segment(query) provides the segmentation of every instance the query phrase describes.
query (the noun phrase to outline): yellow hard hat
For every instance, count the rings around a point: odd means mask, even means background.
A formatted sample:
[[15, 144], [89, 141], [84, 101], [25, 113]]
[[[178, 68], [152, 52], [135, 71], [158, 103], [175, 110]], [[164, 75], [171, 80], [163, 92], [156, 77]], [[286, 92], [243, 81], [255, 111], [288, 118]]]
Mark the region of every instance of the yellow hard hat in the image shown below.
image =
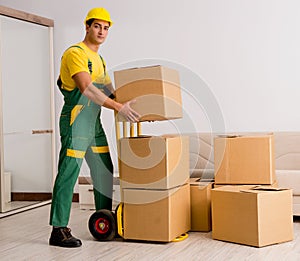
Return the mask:
[[104, 8], [100, 7], [98, 8], [94, 8], [89, 11], [84, 22], [86, 24], [87, 21], [91, 19], [96, 19], [105, 21], [109, 22], [110, 26], [114, 23], [111, 20], [109, 12]]

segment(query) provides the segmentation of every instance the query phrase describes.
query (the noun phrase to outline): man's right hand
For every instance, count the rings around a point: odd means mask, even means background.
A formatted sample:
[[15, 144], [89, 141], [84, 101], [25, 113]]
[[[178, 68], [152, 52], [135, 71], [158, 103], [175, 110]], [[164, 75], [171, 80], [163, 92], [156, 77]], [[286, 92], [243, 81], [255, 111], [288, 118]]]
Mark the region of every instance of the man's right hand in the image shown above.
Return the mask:
[[134, 99], [123, 104], [119, 112], [126, 120], [132, 123], [137, 122], [138, 122], [140, 117], [141, 117], [139, 113], [132, 109], [130, 105], [136, 102]]

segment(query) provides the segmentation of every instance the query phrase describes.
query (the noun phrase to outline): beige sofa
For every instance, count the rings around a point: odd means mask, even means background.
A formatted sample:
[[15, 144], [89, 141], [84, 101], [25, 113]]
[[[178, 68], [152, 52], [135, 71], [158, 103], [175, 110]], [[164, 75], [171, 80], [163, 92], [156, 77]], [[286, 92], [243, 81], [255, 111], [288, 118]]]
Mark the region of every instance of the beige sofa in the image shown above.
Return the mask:
[[[284, 187], [293, 189], [293, 214], [296, 216], [300, 216], [300, 132], [274, 132], [275, 150], [275, 169], [276, 177], [279, 187]], [[187, 134], [190, 138], [190, 167], [191, 177], [201, 177], [205, 179], [212, 179], [214, 176], [214, 160], [213, 143], [214, 137], [218, 134], [206, 133], [189, 133]]]

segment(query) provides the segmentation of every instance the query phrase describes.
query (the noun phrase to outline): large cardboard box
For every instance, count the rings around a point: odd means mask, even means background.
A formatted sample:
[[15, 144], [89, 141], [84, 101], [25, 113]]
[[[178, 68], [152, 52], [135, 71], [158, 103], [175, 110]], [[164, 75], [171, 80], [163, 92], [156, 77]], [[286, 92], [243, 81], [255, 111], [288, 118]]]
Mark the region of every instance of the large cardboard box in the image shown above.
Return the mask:
[[292, 204], [292, 191], [289, 189], [273, 188], [269, 186], [242, 186], [225, 186], [212, 189], [211, 193], [212, 205], [212, 238], [215, 239], [253, 246], [260, 247], [293, 240], [293, 227]]
[[[158, 121], [162, 120], [182, 118], [182, 102], [180, 84], [179, 74], [176, 70], [159, 65], [157, 66], [152, 66], [126, 69], [114, 72], [114, 77], [116, 90], [115, 95], [118, 102], [123, 103], [133, 99], [137, 102], [131, 107], [138, 112], [142, 116], [140, 121]], [[118, 121], [124, 121], [124, 118], [118, 117]]]
[[121, 188], [135, 188], [158, 189], [167, 189], [182, 185], [189, 181], [189, 143], [188, 136], [166, 135], [161, 136], [143, 136], [122, 138], [120, 141], [120, 159], [119, 163], [120, 179]]
[[185, 185], [166, 190], [154, 190], [132, 189], [124, 189], [124, 207], [123, 211], [124, 229], [124, 239], [142, 240], [151, 241], [169, 242], [184, 233], [190, 230], [190, 188], [189, 184], [185, 184]]
[[263, 135], [245, 135], [219, 136], [215, 137], [214, 142], [215, 177], [215, 184], [272, 184], [276, 181], [275, 174], [274, 138], [272, 134], [265, 134]]
[[198, 178], [191, 178], [190, 181], [191, 204], [191, 231], [207, 232], [211, 231], [211, 190], [213, 185], [213, 181], [202, 181]]

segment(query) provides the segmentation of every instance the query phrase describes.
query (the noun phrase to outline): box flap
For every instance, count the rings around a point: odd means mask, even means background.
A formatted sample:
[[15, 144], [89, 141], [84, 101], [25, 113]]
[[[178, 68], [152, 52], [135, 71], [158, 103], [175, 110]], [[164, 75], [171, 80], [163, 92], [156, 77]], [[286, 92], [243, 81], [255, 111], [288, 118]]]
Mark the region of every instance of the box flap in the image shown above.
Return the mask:
[[274, 133], [272, 132], [235, 132], [233, 133], [222, 133], [215, 136], [217, 139], [217, 137], [224, 138], [229, 138], [246, 137], [261, 137], [270, 136], [274, 136]]
[[253, 190], [269, 191], [276, 191], [289, 190], [289, 188], [274, 187], [270, 186], [256, 186], [258, 187], [254, 187]]
[[241, 135], [231, 135], [227, 134], [229, 135], [223, 134], [219, 135], [217, 135], [217, 137], [222, 138], [234, 138], [241, 137]]
[[129, 137], [125, 137], [123, 138], [134, 139], [149, 138], [155, 137], [157, 136], [147, 135], [138, 135], [140, 136]]
[[192, 178], [191, 177], [189, 182], [191, 186], [206, 186], [210, 184], [213, 184], [214, 182], [214, 180], [210, 179], [193, 178]]
[[156, 67], [160, 67], [162, 65], [150, 65], [148, 66], [139, 66], [135, 67], [127, 68], [120, 70], [114, 72], [117, 72], [127, 70], [134, 70], [148, 68]]
[[283, 188], [268, 186], [255, 186], [255, 187], [248, 189], [241, 189], [240, 192], [253, 193], [266, 192], [274, 192], [278, 191], [291, 190], [287, 188]]

